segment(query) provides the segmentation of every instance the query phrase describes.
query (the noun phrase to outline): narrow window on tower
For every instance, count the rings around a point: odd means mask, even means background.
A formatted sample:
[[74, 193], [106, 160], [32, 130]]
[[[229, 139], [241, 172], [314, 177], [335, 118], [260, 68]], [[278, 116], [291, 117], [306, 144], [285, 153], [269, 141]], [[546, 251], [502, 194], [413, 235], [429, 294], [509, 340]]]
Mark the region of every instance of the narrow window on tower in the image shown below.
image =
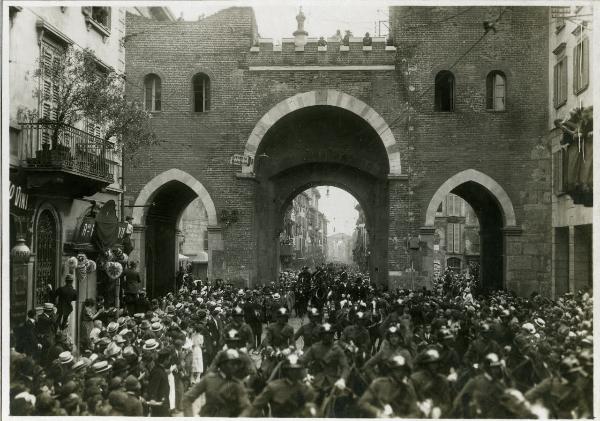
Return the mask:
[[500, 71], [493, 71], [488, 74], [486, 81], [486, 109], [493, 111], [505, 111], [506, 78], [505, 75]]
[[145, 92], [145, 107], [146, 111], [154, 112], [161, 111], [161, 80], [159, 76], [155, 74], [147, 74], [144, 80]]
[[454, 101], [455, 79], [453, 74], [449, 71], [444, 70], [438, 73], [435, 78], [435, 111], [449, 112], [454, 111]]
[[210, 80], [207, 74], [199, 73], [194, 76], [192, 81], [193, 85], [194, 105], [194, 112], [205, 112], [210, 109]]

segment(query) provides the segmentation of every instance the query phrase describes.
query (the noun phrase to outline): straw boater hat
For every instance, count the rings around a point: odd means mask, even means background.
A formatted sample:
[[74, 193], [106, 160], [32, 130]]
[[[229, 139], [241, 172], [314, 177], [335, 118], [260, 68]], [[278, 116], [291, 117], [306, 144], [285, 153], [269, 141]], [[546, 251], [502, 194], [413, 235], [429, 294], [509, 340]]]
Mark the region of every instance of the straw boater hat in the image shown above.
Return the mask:
[[157, 349], [159, 346], [159, 342], [154, 339], [149, 339], [147, 340], [146, 340], [143, 346], [143, 350], [147, 350], [145, 351]]
[[68, 364], [72, 362], [74, 358], [70, 351], [65, 351], [61, 353], [60, 353], [58, 358], [61, 365], [62, 364]]
[[117, 330], [119, 326], [118, 323], [114, 322], [110, 322], [107, 327], [107, 332], [113, 334], [111, 333], [116, 333]]
[[158, 332], [162, 330], [163, 328], [162, 324], [159, 322], [153, 322], [151, 326], [151, 330], [154, 332]]
[[44, 303], [43, 310], [45, 312], [50, 311], [54, 311], [54, 304], [50, 303]]
[[103, 361], [99, 361], [93, 364], [92, 368], [96, 374], [103, 373], [111, 369], [113, 367], [105, 360]]

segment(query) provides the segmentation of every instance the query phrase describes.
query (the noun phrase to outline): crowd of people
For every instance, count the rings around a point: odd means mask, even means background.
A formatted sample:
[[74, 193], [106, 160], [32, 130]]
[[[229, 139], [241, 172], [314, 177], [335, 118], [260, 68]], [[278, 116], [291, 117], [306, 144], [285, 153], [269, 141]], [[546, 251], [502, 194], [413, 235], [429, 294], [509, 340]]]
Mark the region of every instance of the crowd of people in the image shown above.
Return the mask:
[[184, 278], [179, 291], [160, 298], [147, 299], [142, 288], [125, 289], [129, 296], [122, 308], [104, 307], [103, 300], [87, 300], [81, 314], [80, 343], [74, 347], [53, 303], [46, 303], [40, 316], [30, 311], [25, 322], [12, 332], [10, 367], [10, 411], [12, 415], [192, 416], [307, 417], [525, 418], [587, 418], [593, 415], [593, 342], [592, 325], [593, 299], [590, 292], [570, 293], [553, 300], [536, 294], [526, 298], [505, 291], [481, 291], [473, 274], [446, 272], [434, 280], [432, 289], [388, 290], [370, 282], [368, 276], [342, 267], [320, 267], [280, 273], [279, 279], [259, 288], [237, 288], [225, 282], [210, 283]]

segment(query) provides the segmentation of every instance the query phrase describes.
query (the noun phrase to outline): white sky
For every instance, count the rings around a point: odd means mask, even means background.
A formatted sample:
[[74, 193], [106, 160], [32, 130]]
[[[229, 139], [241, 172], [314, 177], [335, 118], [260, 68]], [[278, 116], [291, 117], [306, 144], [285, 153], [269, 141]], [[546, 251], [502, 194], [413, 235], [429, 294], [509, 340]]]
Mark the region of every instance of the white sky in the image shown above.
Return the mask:
[[[358, 213], [354, 208], [358, 202], [354, 197], [344, 190], [331, 186], [321, 186], [317, 188], [322, 197], [319, 200], [319, 210], [324, 213], [329, 222], [328, 225], [328, 236], [334, 234], [342, 232], [351, 235], [354, 230]], [[329, 188], [329, 196], [326, 195]]]
[[[183, 13], [184, 20], [197, 20], [198, 16], [203, 13], [207, 16], [227, 7], [238, 6], [250, 6], [254, 8], [260, 36], [264, 38], [273, 38], [277, 41], [284, 37], [291, 37], [297, 26], [295, 18], [301, 5], [306, 18], [305, 29], [309, 33], [309, 37], [333, 36], [338, 28], [343, 34], [346, 29], [351, 30], [354, 36], [364, 36], [365, 32], [376, 35], [375, 22], [379, 20], [388, 21], [388, 2], [378, 0], [372, 1], [358, 0], [332, 1], [322, 0], [318, 1], [310, 0], [223, 0], [220, 1], [171, 2], [167, 4], [177, 19]], [[382, 37], [388, 31], [382, 23], [381, 27]]]

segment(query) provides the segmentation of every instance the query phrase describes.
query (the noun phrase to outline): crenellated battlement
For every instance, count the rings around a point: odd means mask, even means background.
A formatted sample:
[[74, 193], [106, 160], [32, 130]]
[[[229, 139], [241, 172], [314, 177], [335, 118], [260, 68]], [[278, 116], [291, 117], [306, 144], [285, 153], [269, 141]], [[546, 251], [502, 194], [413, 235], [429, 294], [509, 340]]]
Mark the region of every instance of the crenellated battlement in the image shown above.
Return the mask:
[[396, 46], [387, 46], [385, 37], [372, 37], [372, 43], [368, 46], [363, 45], [363, 37], [351, 37], [348, 44], [344, 46], [341, 39], [337, 37], [331, 37], [327, 39], [327, 45], [319, 46], [319, 39], [315, 37], [308, 37], [304, 45], [298, 45], [296, 38], [283, 38], [281, 44], [275, 44], [271, 38], [262, 38], [258, 40], [258, 45], [251, 47], [248, 57], [248, 63], [250, 67], [257, 66], [299, 66], [316, 65], [320, 66], [351, 65], [394, 65], [396, 54]]

